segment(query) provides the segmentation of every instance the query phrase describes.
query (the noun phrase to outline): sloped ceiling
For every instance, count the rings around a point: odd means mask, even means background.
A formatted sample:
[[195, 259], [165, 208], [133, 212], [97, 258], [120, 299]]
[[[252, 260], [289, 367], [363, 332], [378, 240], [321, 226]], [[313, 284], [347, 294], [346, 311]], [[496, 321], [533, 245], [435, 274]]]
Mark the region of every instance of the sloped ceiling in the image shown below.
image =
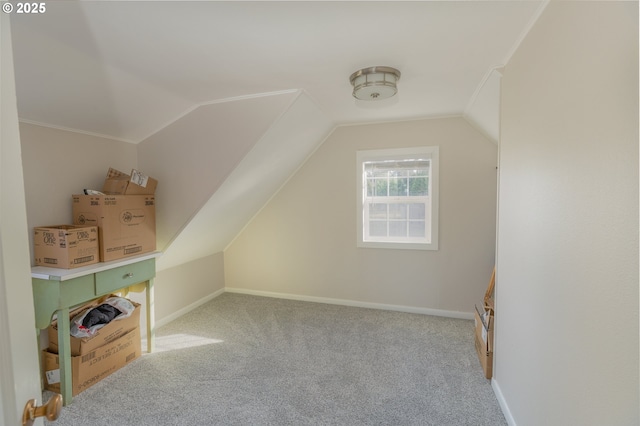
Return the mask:
[[[543, 1], [354, 1], [280, 2], [260, 1], [47, 1], [45, 14], [11, 14], [19, 114], [24, 121], [77, 130], [138, 143], [198, 105], [214, 101], [230, 100], [281, 91], [302, 90], [318, 104], [320, 110], [335, 124], [464, 114], [490, 70], [503, 64], [544, 5]], [[348, 76], [358, 69], [378, 65], [397, 67], [402, 73], [397, 97], [375, 104], [353, 100]]]
[[464, 116], [469, 123], [482, 133], [490, 140], [497, 144], [499, 140], [500, 114], [500, 92], [502, 73], [501, 68], [492, 70], [487, 76], [480, 87], [475, 96], [474, 101], [469, 104], [465, 112]]
[[246, 224], [327, 136], [333, 130], [333, 123], [320, 112], [318, 107], [304, 92], [299, 91], [200, 106], [138, 145], [140, 169], [157, 178], [160, 183], [156, 192], [157, 248], [164, 253], [158, 261], [158, 269], [163, 269], [218, 252], [223, 250]]
[[[337, 125], [448, 116], [463, 116], [496, 142], [499, 79], [494, 70], [503, 66], [544, 7], [544, 0], [504, 1], [320, 1], [314, 2], [228, 1], [65, 1], [46, 2], [45, 14], [11, 15], [19, 119], [25, 122], [97, 135], [138, 144], [138, 168], [159, 180], [157, 211], [158, 248], [164, 252], [158, 263], [160, 270], [223, 250], [264, 204]], [[358, 69], [377, 65], [392, 66], [402, 71], [398, 94], [390, 99], [373, 103], [353, 99], [348, 76]]]
[[[296, 99], [297, 93], [293, 92], [284, 94], [258, 97], [231, 102], [215, 103], [200, 106], [142, 142], [138, 146], [138, 168], [161, 182], [156, 190], [157, 202], [157, 248], [164, 251], [169, 244], [220, 187], [242, 161], [253, 149]], [[288, 155], [286, 150], [278, 154], [284, 157]]]
[[317, 105], [304, 93], [300, 92], [240, 161], [200, 209], [197, 214], [188, 221], [165, 249], [158, 263], [158, 268], [163, 269], [181, 264], [200, 257], [222, 251], [287, 179], [324, 140], [333, 128], [333, 123], [320, 114]]

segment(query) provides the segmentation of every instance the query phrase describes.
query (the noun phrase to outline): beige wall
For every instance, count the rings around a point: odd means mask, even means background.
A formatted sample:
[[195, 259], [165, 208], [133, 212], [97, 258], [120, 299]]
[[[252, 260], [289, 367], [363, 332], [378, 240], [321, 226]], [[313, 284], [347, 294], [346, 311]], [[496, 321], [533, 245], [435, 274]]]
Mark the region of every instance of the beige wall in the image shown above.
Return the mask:
[[507, 65], [503, 76], [502, 119], [500, 158], [499, 227], [494, 386], [513, 425], [639, 425], [638, 212], [638, 2], [551, 2]]
[[188, 310], [208, 300], [214, 295], [218, 294], [224, 290], [224, 253], [217, 253], [176, 267], [158, 271], [156, 279], [155, 302], [155, 313], [160, 322], [164, 323], [168, 319], [173, 319]]
[[[225, 251], [225, 280], [227, 288], [243, 291], [264, 292], [468, 313], [472, 312], [476, 303], [482, 300], [494, 262], [497, 147], [460, 118], [450, 118], [355, 126], [339, 127], [254, 219]], [[356, 248], [356, 150], [419, 146], [440, 145], [440, 251], [367, 249]]]
[[27, 211], [27, 221], [30, 234], [31, 261], [33, 265], [33, 246], [32, 233], [33, 227], [72, 223], [72, 194], [81, 194], [84, 188], [101, 190], [109, 166], [127, 172], [136, 167], [137, 161], [136, 145], [99, 137], [24, 123], [20, 123], [20, 129]]
[[0, 351], [0, 424], [17, 425], [22, 417], [25, 402], [38, 397], [41, 393], [38, 349], [33, 334], [34, 315], [33, 298], [29, 268], [25, 198], [18, 118], [9, 14], [1, 14], [0, 19], [0, 86], [1, 90], [0, 111], [0, 337], [2, 341]]
[[[494, 261], [496, 148], [462, 119], [453, 118], [338, 128], [326, 142], [230, 247], [224, 256], [220, 253], [159, 273], [156, 282], [156, 317], [160, 322], [226, 287], [468, 313], [481, 298]], [[440, 234], [440, 250], [436, 252], [363, 249], [355, 249], [356, 194], [355, 189], [355, 150], [426, 145], [440, 144], [441, 167]], [[138, 156], [148, 152], [147, 169], [153, 169], [154, 159], [167, 149], [148, 140], [140, 153], [135, 145], [83, 134], [22, 123], [21, 128], [29, 233], [34, 226], [71, 222], [71, 196], [86, 187], [100, 189], [107, 169], [113, 167], [126, 171], [139, 166]], [[380, 266], [388, 263], [395, 265], [393, 272]], [[340, 202], [333, 206], [325, 202], [327, 197]], [[159, 187], [163, 187], [164, 178], [149, 173], [160, 180]], [[142, 295], [132, 295], [141, 300]]]
[[[81, 193], [84, 188], [101, 189], [108, 168], [113, 167], [126, 172], [138, 166], [138, 154], [136, 145], [74, 132], [54, 129], [21, 122], [20, 131], [28, 228], [31, 251], [31, 264], [33, 264], [33, 245], [32, 230], [34, 226], [58, 224], [70, 224], [72, 220], [71, 194]], [[221, 253], [196, 262], [191, 262], [180, 267], [167, 270], [157, 276], [155, 281], [156, 289], [156, 319], [161, 322], [175, 313], [200, 302], [203, 298], [214, 293], [223, 286], [223, 262]], [[133, 293], [130, 298], [142, 303], [145, 295]]]

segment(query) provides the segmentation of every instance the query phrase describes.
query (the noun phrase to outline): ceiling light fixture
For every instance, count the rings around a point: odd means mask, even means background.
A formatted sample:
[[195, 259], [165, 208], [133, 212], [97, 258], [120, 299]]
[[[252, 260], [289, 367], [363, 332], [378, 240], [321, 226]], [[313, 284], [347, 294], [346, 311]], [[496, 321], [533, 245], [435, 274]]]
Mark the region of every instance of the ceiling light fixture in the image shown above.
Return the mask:
[[355, 98], [361, 100], [379, 100], [389, 98], [393, 96], [397, 93], [397, 88], [396, 84], [402, 74], [397, 69], [385, 66], [376, 66], [359, 70], [353, 73], [350, 77], [350, 82], [354, 88], [352, 93]]

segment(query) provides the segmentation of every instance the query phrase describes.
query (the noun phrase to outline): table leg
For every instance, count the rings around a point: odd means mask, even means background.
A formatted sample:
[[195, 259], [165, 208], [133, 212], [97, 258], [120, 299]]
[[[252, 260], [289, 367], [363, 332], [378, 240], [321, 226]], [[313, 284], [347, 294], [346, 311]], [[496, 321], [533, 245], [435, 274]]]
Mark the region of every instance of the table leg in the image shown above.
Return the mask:
[[155, 330], [154, 297], [154, 282], [153, 278], [147, 281], [146, 292], [146, 298], [147, 306], [146, 313], [147, 319], [146, 323], [147, 327], [147, 352], [152, 353], [155, 349]]
[[58, 329], [58, 341], [60, 376], [60, 392], [63, 397], [63, 404], [66, 405], [70, 404], [72, 400], [72, 375], [71, 360], [70, 337], [70, 327], [69, 308], [64, 308], [57, 311]]

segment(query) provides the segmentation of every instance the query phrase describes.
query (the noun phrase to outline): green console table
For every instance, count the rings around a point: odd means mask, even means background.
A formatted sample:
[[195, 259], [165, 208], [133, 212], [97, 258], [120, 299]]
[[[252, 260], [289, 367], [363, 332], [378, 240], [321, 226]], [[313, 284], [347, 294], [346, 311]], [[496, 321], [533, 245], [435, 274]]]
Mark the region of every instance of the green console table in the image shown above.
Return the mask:
[[74, 269], [60, 269], [36, 266], [31, 269], [34, 303], [37, 329], [44, 330], [50, 325], [53, 315], [57, 313], [60, 368], [60, 386], [64, 404], [69, 404], [72, 400], [71, 352], [70, 347], [70, 322], [69, 315], [70, 309], [110, 293], [121, 291], [128, 293], [129, 289], [135, 290], [142, 285], [146, 288], [146, 305], [147, 351], [151, 353], [154, 349], [154, 319], [153, 280], [155, 276], [155, 259], [161, 253], [156, 252], [108, 262], [103, 262]]

